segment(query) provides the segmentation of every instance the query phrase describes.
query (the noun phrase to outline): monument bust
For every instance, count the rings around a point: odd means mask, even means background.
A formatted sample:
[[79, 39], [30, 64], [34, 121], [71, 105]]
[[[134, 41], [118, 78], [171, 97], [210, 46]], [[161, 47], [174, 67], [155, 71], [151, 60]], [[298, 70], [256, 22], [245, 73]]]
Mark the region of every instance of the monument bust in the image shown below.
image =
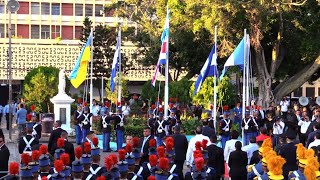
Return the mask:
[[65, 70], [63, 69], [61, 69], [59, 73], [59, 79], [58, 90], [58, 94], [66, 94], [65, 91], [66, 84], [65, 75]]

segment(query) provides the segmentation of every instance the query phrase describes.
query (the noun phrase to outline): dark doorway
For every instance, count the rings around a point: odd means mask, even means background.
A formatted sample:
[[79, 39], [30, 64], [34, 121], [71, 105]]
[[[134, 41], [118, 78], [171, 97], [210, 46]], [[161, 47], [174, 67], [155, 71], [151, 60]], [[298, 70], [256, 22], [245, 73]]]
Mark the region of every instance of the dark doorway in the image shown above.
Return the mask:
[[2, 106], [6, 105], [9, 98], [9, 86], [0, 86], [0, 103]]

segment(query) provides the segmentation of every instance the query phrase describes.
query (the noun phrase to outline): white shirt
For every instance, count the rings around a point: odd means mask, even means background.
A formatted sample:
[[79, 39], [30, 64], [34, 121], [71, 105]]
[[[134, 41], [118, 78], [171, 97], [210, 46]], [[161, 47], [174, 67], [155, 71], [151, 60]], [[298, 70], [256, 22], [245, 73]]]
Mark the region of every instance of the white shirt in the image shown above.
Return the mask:
[[281, 111], [282, 112], [287, 112], [288, 110], [288, 106], [290, 105], [289, 101], [285, 100], [286, 101], [280, 101]]
[[236, 150], [235, 145], [236, 142], [240, 140], [234, 139], [230, 139], [232, 140], [228, 140], [225, 145], [224, 154], [224, 158], [227, 163], [228, 163], [228, 160], [230, 153]]
[[186, 155], [186, 163], [187, 165], [191, 165], [192, 164], [194, 159], [193, 158], [193, 152], [195, 149], [195, 143], [198, 141], [202, 142], [203, 138], [204, 139], [208, 140], [207, 146], [211, 145], [210, 144], [210, 139], [208, 137], [201, 134], [198, 134], [196, 135], [190, 139]]
[[315, 139], [314, 141], [309, 144], [308, 149], [311, 149], [311, 147], [320, 145], [320, 139]]
[[129, 115], [131, 110], [129, 106], [122, 106], [122, 111], [123, 115], [128, 116]]
[[246, 152], [247, 152], [248, 161], [248, 165], [249, 164], [253, 154], [253, 152], [257, 151], [259, 148], [259, 146], [255, 143], [250, 143], [247, 145], [242, 147], [242, 150]]
[[299, 127], [300, 126], [301, 126], [300, 131], [302, 134], [305, 134], [311, 122], [312, 121], [307, 121], [309, 122], [301, 120], [298, 122]]
[[277, 124], [276, 126], [276, 123], [273, 124], [273, 134], [279, 135], [283, 133], [283, 131], [285, 124], [284, 122], [280, 121], [278, 126]]

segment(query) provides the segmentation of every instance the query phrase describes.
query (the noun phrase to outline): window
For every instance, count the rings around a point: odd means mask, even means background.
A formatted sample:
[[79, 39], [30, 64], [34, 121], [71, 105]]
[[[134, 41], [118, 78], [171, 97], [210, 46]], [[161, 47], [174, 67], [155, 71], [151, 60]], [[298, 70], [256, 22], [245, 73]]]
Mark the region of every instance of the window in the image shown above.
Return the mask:
[[0, 24], [0, 38], [5, 38], [5, 28], [4, 24]]
[[41, 3], [41, 14], [44, 15], [49, 15], [50, 13], [50, 4], [48, 3]]
[[42, 25], [41, 28], [41, 39], [50, 39], [50, 26], [46, 25]]
[[313, 87], [306, 87], [306, 97], [315, 97], [315, 88]]
[[53, 37], [51, 38], [55, 38], [60, 37], [60, 26], [54, 25], [52, 27], [52, 35]]
[[33, 2], [31, 4], [31, 14], [39, 14], [40, 12], [40, 7], [39, 3]]
[[302, 88], [300, 87], [301, 88], [297, 88], [294, 92], [294, 96], [297, 97], [301, 97], [302, 95]]
[[40, 31], [39, 25], [32, 25], [31, 28], [31, 38], [34, 39], [39, 39], [39, 29]]
[[[103, 16], [104, 11], [103, 10], [103, 6], [101, 5], [95, 5], [95, 16], [99, 17]], [[100, 13], [102, 10], [102, 14]]]
[[55, 3], [53, 4], [52, 5], [52, 15], [60, 15], [60, 4]]
[[83, 16], [83, 5], [81, 4], [76, 4], [75, 7], [75, 15], [78, 16]]
[[80, 39], [80, 38], [82, 31], [83, 27], [81, 26], [76, 26], [75, 29], [75, 39]]
[[93, 16], [93, 5], [86, 5], [85, 8], [85, 16]]
[[5, 11], [4, 5], [0, 5], [0, 13], [4, 13]]

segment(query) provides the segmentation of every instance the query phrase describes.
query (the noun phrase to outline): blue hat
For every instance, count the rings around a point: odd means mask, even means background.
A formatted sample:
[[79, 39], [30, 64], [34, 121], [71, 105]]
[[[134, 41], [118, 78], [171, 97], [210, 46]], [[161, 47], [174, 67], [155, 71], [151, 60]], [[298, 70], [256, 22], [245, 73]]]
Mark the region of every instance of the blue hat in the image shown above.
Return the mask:
[[34, 129], [33, 128], [34, 123], [30, 122], [27, 122], [26, 124], [26, 128]]
[[20, 177], [32, 177], [33, 176], [32, 173], [32, 169], [30, 168], [31, 167], [25, 166], [21, 168], [20, 171]]
[[64, 170], [62, 172], [60, 172], [66, 176], [64, 177], [68, 177], [71, 176], [71, 168], [69, 166], [65, 166]]
[[157, 155], [157, 152], [155, 147], [151, 147], [150, 149], [149, 147], [149, 151], [148, 155]]
[[73, 161], [72, 164], [72, 171], [75, 172], [82, 172], [83, 170], [83, 164], [79, 161], [75, 160], [77, 161]]
[[48, 155], [41, 155], [39, 159], [39, 166], [41, 167], [50, 166], [50, 159]]
[[61, 155], [64, 153], [65, 153], [65, 149], [60, 148], [55, 150], [55, 154], [54, 154], [56, 159], [58, 159], [59, 160]]
[[65, 175], [62, 173], [57, 174], [59, 173], [57, 173], [55, 173], [51, 176], [52, 180], [65, 180]]
[[159, 112], [158, 116], [161, 117], [163, 117], [165, 115], [161, 112]]
[[125, 161], [120, 161], [117, 163], [119, 170], [120, 173], [127, 172], [128, 170], [128, 163]]
[[125, 160], [127, 161], [128, 165], [134, 165], [135, 164], [135, 160], [133, 155], [131, 154], [127, 154]]
[[39, 168], [39, 163], [35, 162], [31, 162], [28, 164], [31, 169], [31, 172], [34, 173], [38, 172]]
[[212, 115], [212, 111], [210, 110], [208, 110], [207, 113], [208, 115]]
[[100, 148], [98, 147], [94, 147], [96, 148], [92, 148], [91, 151], [91, 156], [100, 155]]
[[250, 111], [245, 111], [245, 115], [250, 115]]
[[197, 179], [201, 178], [203, 180], [207, 179], [206, 178], [206, 171], [196, 172], [194, 171], [192, 174], [193, 179]]
[[81, 162], [84, 164], [91, 164], [91, 155], [89, 154], [83, 154], [81, 158]]
[[138, 148], [134, 148], [132, 152], [133, 155], [135, 159], [141, 158], [141, 156], [140, 149]]
[[156, 180], [167, 180], [168, 179], [168, 175], [167, 174], [163, 174], [158, 172], [156, 172], [155, 175]]
[[230, 112], [228, 111], [224, 111], [224, 115], [230, 115]]
[[88, 107], [84, 107], [83, 110], [85, 111], [89, 111], [89, 108]]
[[5, 178], [5, 180], [16, 180], [20, 179], [18, 175], [7, 175]]
[[110, 173], [112, 177], [112, 179], [115, 179], [119, 177], [120, 175], [119, 168], [117, 167], [113, 167], [110, 172]]
[[117, 111], [122, 111], [122, 107], [120, 106], [118, 106], [117, 109]]
[[154, 110], [150, 109], [149, 109], [148, 113], [151, 114], [153, 114]]
[[171, 109], [170, 112], [172, 113], [176, 113], [176, 110], [175, 109]]

